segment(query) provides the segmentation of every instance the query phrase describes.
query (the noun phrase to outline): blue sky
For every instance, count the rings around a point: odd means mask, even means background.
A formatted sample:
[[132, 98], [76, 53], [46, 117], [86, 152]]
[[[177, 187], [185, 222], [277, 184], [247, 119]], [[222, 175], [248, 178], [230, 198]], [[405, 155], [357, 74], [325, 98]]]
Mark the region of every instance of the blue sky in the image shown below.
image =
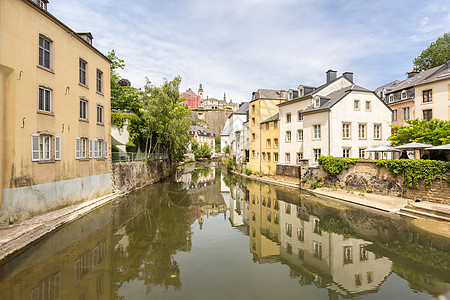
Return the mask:
[[249, 101], [252, 92], [260, 88], [287, 89], [297, 87], [301, 84], [317, 86], [325, 82], [325, 72], [329, 69], [337, 70], [339, 75], [346, 71], [353, 72], [355, 83], [371, 89], [396, 79], [404, 80], [406, 72], [412, 70], [412, 60], [433, 41], [446, 32], [450, 32], [450, 0], [421, 1], [407, 0], [354, 0], [178, 0], [137, 0], [133, 1], [99, 0], [74, 1], [70, 0], [50, 0], [48, 10], [75, 31], [83, 32], [90, 31], [94, 37], [93, 45], [105, 54], [114, 48], [119, 57], [125, 60], [126, 68], [120, 72], [121, 76], [130, 80], [135, 87], [142, 87], [147, 76], [152, 83], [158, 85], [162, 83], [162, 78], [172, 79], [175, 75], [182, 75], [182, 92], [190, 87], [196, 92], [201, 81], [208, 97], [222, 98], [224, 93], [235, 102]]

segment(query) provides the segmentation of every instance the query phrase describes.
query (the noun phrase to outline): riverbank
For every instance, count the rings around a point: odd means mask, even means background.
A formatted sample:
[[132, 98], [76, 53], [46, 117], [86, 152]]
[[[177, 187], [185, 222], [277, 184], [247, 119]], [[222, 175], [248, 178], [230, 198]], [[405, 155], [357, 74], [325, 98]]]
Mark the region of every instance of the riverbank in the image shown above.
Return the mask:
[[345, 190], [338, 188], [334, 188], [322, 187], [314, 189], [307, 188], [300, 183], [297, 178], [275, 175], [270, 176], [248, 175], [235, 171], [231, 171], [232, 173], [249, 179], [290, 188], [307, 190], [318, 196], [327, 197], [336, 200], [354, 204], [361, 206], [379, 210], [390, 213], [394, 213], [415, 219], [428, 218], [447, 223], [443, 230], [441, 230], [443, 235], [450, 238], [450, 232], [448, 232], [448, 225], [450, 221], [450, 206], [443, 204], [421, 201], [423, 202], [415, 202], [406, 198], [389, 195], [382, 195], [368, 192]]

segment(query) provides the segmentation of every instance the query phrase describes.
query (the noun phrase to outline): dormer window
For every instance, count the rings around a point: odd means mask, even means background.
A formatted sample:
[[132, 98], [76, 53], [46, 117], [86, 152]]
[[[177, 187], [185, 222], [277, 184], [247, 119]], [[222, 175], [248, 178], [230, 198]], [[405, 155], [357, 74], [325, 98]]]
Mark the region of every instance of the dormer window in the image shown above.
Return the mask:
[[390, 95], [389, 96], [389, 103], [393, 102], [394, 100], [394, 95], [392, 94]]
[[313, 107], [316, 108], [320, 107], [320, 97], [316, 96], [315, 98], [314, 96], [313, 103]]
[[47, 10], [47, 6], [48, 0], [35, 0], [34, 2], [40, 7], [45, 10]]
[[304, 90], [303, 86], [300, 86], [299, 89], [299, 97], [303, 97], [304, 95]]
[[402, 100], [407, 98], [407, 93], [405, 90], [401, 92], [401, 98]]
[[293, 97], [293, 93], [294, 92], [290, 91], [288, 97], [289, 100], [291, 100], [295, 97]]

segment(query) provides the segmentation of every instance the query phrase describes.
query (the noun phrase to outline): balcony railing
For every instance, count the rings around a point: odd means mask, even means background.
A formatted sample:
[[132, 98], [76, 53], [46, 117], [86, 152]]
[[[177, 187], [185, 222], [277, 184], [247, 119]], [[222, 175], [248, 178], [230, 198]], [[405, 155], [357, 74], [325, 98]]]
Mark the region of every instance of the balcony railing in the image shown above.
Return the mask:
[[168, 155], [164, 153], [152, 153], [148, 154], [144, 153], [124, 152], [112, 152], [112, 162], [127, 162], [151, 160], [158, 160], [167, 159]]

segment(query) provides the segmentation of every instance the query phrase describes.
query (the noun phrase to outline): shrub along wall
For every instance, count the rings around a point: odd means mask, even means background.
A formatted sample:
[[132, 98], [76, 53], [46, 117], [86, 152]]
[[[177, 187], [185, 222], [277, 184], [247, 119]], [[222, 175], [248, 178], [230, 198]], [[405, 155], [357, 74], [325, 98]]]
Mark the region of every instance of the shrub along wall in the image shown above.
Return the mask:
[[312, 183], [317, 182], [323, 183], [327, 186], [333, 186], [358, 190], [363, 189], [367, 192], [373, 192], [381, 194], [400, 196], [416, 200], [426, 201], [450, 204], [449, 186], [450, 172], [450, 162], [420, 161], [409, 160], [383, 161], [368, 161], [326, 157], [323, 156], [320, 167], [302, 167], [302, 176], [307, 179], [302, 181], [304, 187], [310, 187]]

